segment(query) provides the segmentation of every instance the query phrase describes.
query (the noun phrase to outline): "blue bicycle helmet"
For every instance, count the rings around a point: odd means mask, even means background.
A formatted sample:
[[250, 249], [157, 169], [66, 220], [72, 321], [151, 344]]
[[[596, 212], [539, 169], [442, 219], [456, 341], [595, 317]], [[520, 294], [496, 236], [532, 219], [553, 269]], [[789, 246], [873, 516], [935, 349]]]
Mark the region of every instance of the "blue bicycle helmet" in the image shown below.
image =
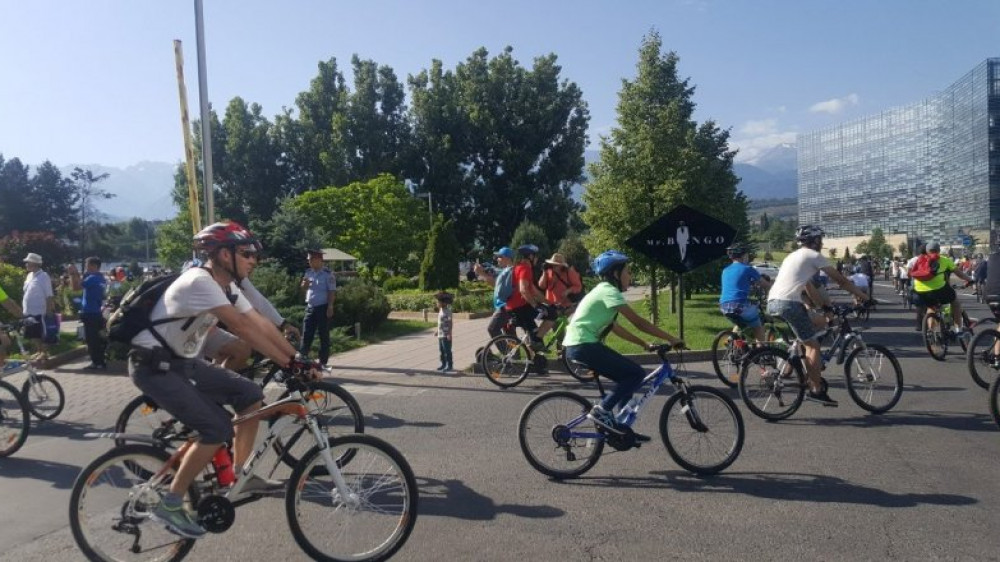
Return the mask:
[[536, 255], [539, 251], [538, 245], [530, 244], [525, 244], [518, 247], [517, 252], [522, 256]]
[[593, 262], [593, 269], [597, 275], [602, 275], [616, 266], [622, 264], [627, 263], [630, 259], [624, 254], [615, 250], [608, 250], [596, 257]]

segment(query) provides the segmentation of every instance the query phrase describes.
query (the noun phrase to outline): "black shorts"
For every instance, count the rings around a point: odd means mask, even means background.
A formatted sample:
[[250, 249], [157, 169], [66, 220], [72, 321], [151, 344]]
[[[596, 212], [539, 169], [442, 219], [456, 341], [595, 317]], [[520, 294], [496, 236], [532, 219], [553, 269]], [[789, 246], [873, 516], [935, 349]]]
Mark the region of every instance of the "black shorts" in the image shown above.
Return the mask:
[[926, 292], [917, 292], [916, 294], [923, 306], [932, 307], [939, 307], [953, 302], [956, 298], [956, 294], [954, 290], [951, 286], [946, 284], [945, 286], [938, 289]]
[[44, 333], [43, 315], [31, 315], [30, 317], [37, 321], [33, 324], [25, 324], [23, 329], [25, 339], [32, 340], [38, 340], [43, 339]]
[[536, 309], [530, 305], [527, 304], [509, 311], [514, 318], [515, 325], [523, 329], [533, 335], [537, 329], [537, 326], [535, 322]]

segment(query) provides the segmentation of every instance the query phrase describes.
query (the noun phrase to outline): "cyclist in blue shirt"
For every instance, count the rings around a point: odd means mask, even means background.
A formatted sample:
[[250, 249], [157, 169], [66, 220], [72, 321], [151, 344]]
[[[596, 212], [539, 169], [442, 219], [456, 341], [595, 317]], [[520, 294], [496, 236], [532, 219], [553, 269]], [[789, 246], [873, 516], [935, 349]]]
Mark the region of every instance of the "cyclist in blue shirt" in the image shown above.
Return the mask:
[[723, 270], [721, 277], [720, 311], [726, 315], [737, 315], [748, 327], [752, 328], [756, 341], [763, 341], [765, 334], [757, 306], [751, 303], [749, 299], [752, 287], [755, 282], [766, 290], [772, 285], [769, 280], [765, 278], [753, 267], [747, 264], [749, 257], [748, 249], [744, 246], [736, 244], [727, 248], [727, 254], [733, 262]]

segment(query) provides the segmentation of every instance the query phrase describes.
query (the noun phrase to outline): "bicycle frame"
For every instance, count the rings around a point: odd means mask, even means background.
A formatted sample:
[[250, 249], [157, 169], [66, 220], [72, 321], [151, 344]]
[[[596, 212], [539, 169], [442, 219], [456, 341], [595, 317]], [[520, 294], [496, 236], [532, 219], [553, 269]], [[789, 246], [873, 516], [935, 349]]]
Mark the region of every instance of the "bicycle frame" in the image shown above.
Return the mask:
[[[839, 314], [841, 322], [837, 330], [834, 341], [828, 346], [825, 354], [821, 352], [821, 355], [824, 365], [836, 355], [836, 365], [842, 365], [846, 358], [847, 352], [850, 347], [851, 342], [858, 342], [863, 350], [865, 347], [865, 343], [859, 332], [852, 329], [846, 317]], [[796, 359], [801, 361], [804, 357], [804, 351], [805, 343], [800, 339], [796, 337], [790, 347], [789, 360]]]

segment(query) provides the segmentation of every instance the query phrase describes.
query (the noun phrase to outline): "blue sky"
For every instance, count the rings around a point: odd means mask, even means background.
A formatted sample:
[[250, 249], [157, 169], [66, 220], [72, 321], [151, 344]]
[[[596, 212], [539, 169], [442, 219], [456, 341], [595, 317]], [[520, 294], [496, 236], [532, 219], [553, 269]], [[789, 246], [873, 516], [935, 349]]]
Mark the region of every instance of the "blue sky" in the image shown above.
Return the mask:
[[[392, 67], [401, 80], [426, 68], [437, 57], [450, 69], [481, 45], [494, 54], [509, 44], [522, 64], [529, 67], [534, 57], [556, 52], [566, 79], [578, 83], [590, 107], [592, 143], [613, 126], [621, 79], [633, 77], [641, 37], [653, 27], [663, 36], [664, 47], [680, 56], [680, 73], [696, 85], [697, 120], [712, 119], [731, 131], [742, 161], [779, 142], [794, 142], [795, 134], [921, 99], [957, 80], [985, 58], [1000, 56], [1000, 0], [745, 0], [573, 1], [551, 0], [488, 2], [451, 1], [205, 0], [209, 100], [220, 109], [235, 95], [262, 105], [269, 119], [289, 105], [317, 73], [317, 62], [335, 56], [346, 71], [352, 53]], [[0, 89], [0, 153], [31, 163], [130, 165], [145, 160], [175, 162], [183, 157], [172, 40], [183, 40], [191, 116], [199, 115], [193, 0], [0, 0], [0, 51], [3, 73]]]

